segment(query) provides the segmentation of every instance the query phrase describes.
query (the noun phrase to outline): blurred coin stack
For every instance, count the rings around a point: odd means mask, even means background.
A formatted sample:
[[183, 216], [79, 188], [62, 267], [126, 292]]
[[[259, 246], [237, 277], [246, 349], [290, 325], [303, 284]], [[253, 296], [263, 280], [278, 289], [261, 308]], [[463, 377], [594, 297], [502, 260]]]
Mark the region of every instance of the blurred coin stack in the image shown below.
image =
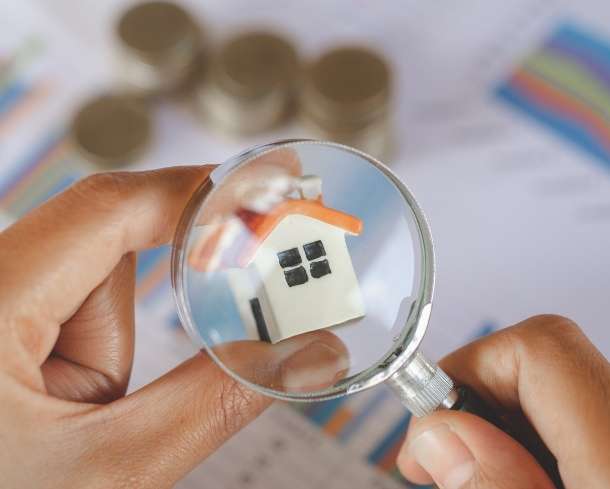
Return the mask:
[[317, 138], [334, 141], [358, 148], [374, 156], [385, 159], [391, 150], [389, 109], [390, 93], [390, 70], [382, 58], [369, 50], [358, 47], [344, 47], [334, 49], [324, 54], [309, 66], [306, 72], [300, 103], [303, 122]]
[[74, 115], [70, 129], [70, 139], [76, 149], [88, 161], [103, 169], [124, 166], [140, 156], [152, 139], [153, 125], [151, 104], [162, 95], [171, 95], [184, 88], [201, 67], [202, 55], [201, 29], [189, 13], [174, 3], [162, 1], [139, 3], [123, 12], [116, 24], [115, 38], [118, 64], [117, 74], [118, 82], [109, 92], [90, 98]]
[[74, 117], [71, 128], [71, 140], [86, 159], [104, 168], [124, 166], [141, 154], [151, 139], [153, 130], [152, 110], [159, 99], [179, 93], [186, 96], [198, 118], [216, 130], [232, 136], [252, 135], [280, 127], [298, 113], [306, 133], [295, 133], [295, 137], [308, 136], [350, 145], [381, 159], [389, 158], [391, 147], [390, 113], [391, 89], [391, 70], [383, 58], [371, 50], [358, 46], [336, 47], [303, 67], [295, 47], [291, 41], [273, 30], [261, 29], [237, 33], [212, 50], [204, 46], [202, 30], [192, 15], [178, 5], [168, 1], [150, 1], [137, 4], [124, 11], [117, 20], [115, 34], [118, 82], [110, 92], [87, 101]]
[[126, 11], [119, 20], [116, 30], [119, 64], [118, 72], [121, 80], [130, 89], [145, 95], [151, 95], [170, 92], [182, 86], [196, 69], [201, 49], [201, 36], [200, 29], [193, 18], [179, 6], [168, 2], [156, 1], [139, 4]]
[[88, 161], [104, 169], [108, 169], [119, 166], [135, 159], [142, 154], [151, 139], [152, 127], [151, 119], [147, 106], [140, 100], [129, 95], [105, 94], [88, 100], [75, 114], [69, 131], [71, 142]]
[[270, 129], [286, 119], [295, 109], [296, 86], [299, 76], [299, 65], [296, 52], [291, 43], [273, 32], [245, 32], [224, 43], [213, 58], [207, 77], [197, 92], [197, 99], [201, 114], [220, 129], [234, 134], [252, 134]]

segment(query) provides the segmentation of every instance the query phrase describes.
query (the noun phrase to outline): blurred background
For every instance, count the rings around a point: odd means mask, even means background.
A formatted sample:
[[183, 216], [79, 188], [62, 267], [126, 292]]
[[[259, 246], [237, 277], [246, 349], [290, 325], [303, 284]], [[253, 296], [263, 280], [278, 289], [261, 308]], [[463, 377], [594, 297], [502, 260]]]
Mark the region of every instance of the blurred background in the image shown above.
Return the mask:
[[[406, 182], [430, 219], [438, 260], [436, 301], [424, 347], [430, 356], [437, 358], [471, 340], [537, 313], [560, 313], [574, 318], [606, 356], [610, 356], [609, 302], [610, 278], [610, 4], [604, 1], [516, 0], [509, 2], [483, 0], [419, 2], [229, 0], [155, 2], [48, 0], [0, 0], [0, 228], [89, 173], [114, 169], [139, 169], [223, 161], [252, 145], [289, 137], [312, 137], [343, 142], [360, 148], [383, 160]], [[296, 406], [278, 403], [186, 478], [178, 488], [398, 488], [407, 486], [393, 465], [410, 416], [383, 386], [346, 399]], [[177, 320], [169, 282], [169, 246], [139, 254], [136, 358], [131, 391], [152, 380], [195, 352]]]

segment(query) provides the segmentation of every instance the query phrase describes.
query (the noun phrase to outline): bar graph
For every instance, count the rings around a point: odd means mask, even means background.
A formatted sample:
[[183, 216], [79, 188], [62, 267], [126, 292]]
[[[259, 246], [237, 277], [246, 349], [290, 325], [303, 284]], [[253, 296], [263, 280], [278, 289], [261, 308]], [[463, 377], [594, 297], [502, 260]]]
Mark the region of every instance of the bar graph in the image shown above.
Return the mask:
[[35, 36], [29, 36], [23, 40], [12, 53], [0, 53], [0, 136], [7, 133], [15, 122], [26, 117], [35, 110], [37, 104], [52, 93], [53, 81], [46, 77], [39, 77], [37, 62], [44, 53], [44, 44], [41, 39]]
[[610, 169], [610, 42], [572, 23], [566, 23], [559, 26], [541, 47], [526, 57], [509, 78], [498, 87], [496, 94], [499, 99], [542, 124], [564, 140], [574, 145]]

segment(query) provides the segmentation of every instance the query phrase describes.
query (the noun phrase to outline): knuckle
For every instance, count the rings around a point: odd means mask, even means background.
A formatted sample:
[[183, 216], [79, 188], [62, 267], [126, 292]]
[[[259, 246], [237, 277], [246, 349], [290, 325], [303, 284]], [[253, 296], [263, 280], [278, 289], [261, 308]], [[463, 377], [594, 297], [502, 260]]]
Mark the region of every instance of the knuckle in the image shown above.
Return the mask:
[[582, 336], [582, 331], [576, 323], [568, 318], [558, 315], [547, 314], [536, 316], [532, 319], [536, 334], [546, 342], [558, 345], [564, 345], [567, 340], [571, 340], [578, 336]]
[[109, 172], [93, 174], [84, 178], [71, 187], [71, 191], [74, 196], [90, 205], [104, 209], [116, 207], [117, 203], [121, 202], [128, 198], [133, 193], [133, 180], [128, 172]]
[[234, 379], [227, 378], [221, 382], [219, 393], [217, 400], [216, 412], [218, 417], [218, 433], [219, 441], [222, 441], [237, 431], [252, 418], [257, 411], [260, 403], [259, 396], [255, 393]]
[[92, 402], [100, 404], [107, 404], [123, 397], [126, 393], [128, 382], [128, 378], [119, 375], [115, 373], [92, 372], [90, 376], [90, 392], [86, 392], [81, 401]]
[[559, 315], [551, 314], [545, 314], [533, 317], [508, 330], [511, 342], [522, 351], [535, 355], [539, 355], [543, 351], [554, 351], [560, 353], [572, 351], [573, 346], [583, 335], [582, 331], [576, 323], [568, 318]]

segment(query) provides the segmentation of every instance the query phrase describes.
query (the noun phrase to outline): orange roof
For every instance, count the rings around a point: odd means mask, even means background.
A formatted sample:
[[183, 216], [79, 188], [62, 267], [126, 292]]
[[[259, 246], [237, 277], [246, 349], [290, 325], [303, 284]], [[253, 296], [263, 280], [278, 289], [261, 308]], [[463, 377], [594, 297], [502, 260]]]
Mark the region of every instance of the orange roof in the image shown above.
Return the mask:
[[361, 220], [353, 216], [325, 206], [320, 200], [308, 199], [289, 199], [279, 204], [267, 214], [261, 214], [245, 209], [239, 209], [235, 214], [237, 219], [230, 220], [216, 226], [209, 232], [205, 233], [190, 253], [188, 260], [190, 265], [199, 271], [212, 271], [227, 268], [242, 268], [248, 265], [255, 255], [259, 247], [282, 220], [289, 215], [301, 215], [313, 218], [339, 228], [352, 235], [359, 235], [362, 231], [363, 224]]

